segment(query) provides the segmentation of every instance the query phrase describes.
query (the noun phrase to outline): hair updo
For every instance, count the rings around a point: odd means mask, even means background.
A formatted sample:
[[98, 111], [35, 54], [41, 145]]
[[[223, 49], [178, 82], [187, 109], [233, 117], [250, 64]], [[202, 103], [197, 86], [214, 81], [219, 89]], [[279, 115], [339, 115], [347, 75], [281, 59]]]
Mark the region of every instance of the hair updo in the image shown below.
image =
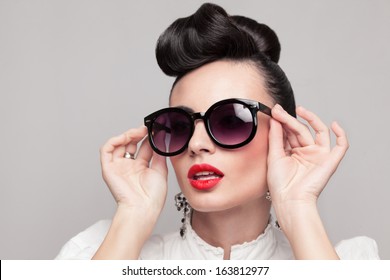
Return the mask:
[[278, 38], [274, 31], [264, 24], [259, 23], [252, 19], [241, 16], [229, 16], [223, 8], [215, 4], [205, 3], [194, 14], [188, 17], [178, 19], [167, 28], [158, 39], [156, 50], [157, 61], [163, 72], [167, 75], [176, 77], [176, 82], [187, 73], [208, 63], [219, 60], [246, 61], [256, 66], [265, 79], [266, 89], [275, 102], [279, 104], [291, 115], [296, 116], [294, 95], [290, 83], [285, 74], [278, 64], [281, 49]]

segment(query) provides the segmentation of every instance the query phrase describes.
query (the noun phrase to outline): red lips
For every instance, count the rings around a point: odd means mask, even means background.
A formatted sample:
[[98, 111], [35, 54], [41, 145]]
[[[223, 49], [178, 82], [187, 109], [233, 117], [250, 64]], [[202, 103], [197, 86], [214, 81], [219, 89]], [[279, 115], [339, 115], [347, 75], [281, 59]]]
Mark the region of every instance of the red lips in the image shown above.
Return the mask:
[[221, 171], [214, 167], [210, 165], [206, 164], [196, 164], [191, 167], [188, 172], [188, 178], [191, 185], [195, 188], [199, 190], [208, 190], [212, 188], [218, 184], [222, 179], [224, 175]]

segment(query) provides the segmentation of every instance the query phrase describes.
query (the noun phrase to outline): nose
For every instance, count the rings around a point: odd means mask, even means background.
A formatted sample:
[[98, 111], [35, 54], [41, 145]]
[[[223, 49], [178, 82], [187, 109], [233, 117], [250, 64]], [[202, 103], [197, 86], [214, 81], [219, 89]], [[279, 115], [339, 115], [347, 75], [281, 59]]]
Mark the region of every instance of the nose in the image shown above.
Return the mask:
[[188, 151], [189, 151], [191, 155], [198, 155], [204, 153], [210, 153], [210, 154], [214, 153], [216, 149], [216, 145], [215, 144], [210, 138], [206, 130], [205, 123], [201, 120], [196, 120], [195, 125], [194, 132], [189, 142], [188, 147]]

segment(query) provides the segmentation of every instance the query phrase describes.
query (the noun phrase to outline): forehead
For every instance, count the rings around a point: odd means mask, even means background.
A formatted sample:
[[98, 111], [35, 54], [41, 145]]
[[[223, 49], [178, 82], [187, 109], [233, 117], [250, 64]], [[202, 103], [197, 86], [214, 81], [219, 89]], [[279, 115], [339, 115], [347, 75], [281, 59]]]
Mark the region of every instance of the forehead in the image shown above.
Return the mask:
[[267, 92], [264, 86], [264, 79], [260, 72], [250, 62], [221, 61], [217, 61], [205, 65], [187, 74], [177, 82], [172, 91], [170, 102], [171, 107], [183, 106], [188, 107], [196, 111], [204, 111], [213, 104], [221, 100], [231, 98], [244, 98], [258, 101], [268, 106], [272, 106], [274, 102]]

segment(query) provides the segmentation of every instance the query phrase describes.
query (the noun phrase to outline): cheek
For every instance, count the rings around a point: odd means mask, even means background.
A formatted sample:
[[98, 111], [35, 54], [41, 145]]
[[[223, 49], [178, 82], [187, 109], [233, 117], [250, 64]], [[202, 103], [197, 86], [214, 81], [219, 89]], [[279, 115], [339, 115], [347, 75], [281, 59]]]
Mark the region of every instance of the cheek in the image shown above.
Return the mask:
[[263, 195], [267, 189], [267, 168], [268, 146], [268, 127], [259, 127], [255, 137], [248, 145], [236, 150], [226, 150], [217, 148], [217, 152], [208, 158], [209, 163], [221, 168], [227, 175], [225, 180], [224, 187], [219, 189], [215, 192], [200, 195], [189, 186], [187, 180], [187, 176], [188, 168], [194, 163], [184, 154], [169, 158], [174, 169], [178, 183], [181, 189], [194, 208], [201, 211], [206, 211], [226, 209], [245, 203], [250, 200], [258, 198]]
[[187, 175], [188, 174], [184, 174], [186, 169], [180, 155], [179, 156], [175, 156], [170, 158], [171, 163], [176, 175], [176, 176], [179, 186], [182, 186], [183, 180], [186, 179]]
[[252, 185], [255, 181], [254, 188], [263, 188], [267, 183], [266, 177], [267, 173], [268, 144], [268, 128], [266, 127], [262, 129], [259, 128], [257, 133], [254, 139], [245, 147], [245, 151], [239, 156], [243, 157], [239, 159], [241, 169], [246, 171], [243, 173], [245, 174], [244, 179], [247, 183]]
[[250, 149], [257, 154], [266, 152], [267, 154], [268, 150], [268, 143], [269, 125], [269, 121], [267, 121], [263, 118], [258, 117], [258, 121], [257, 130], [255, 136], [251, 142], [247, 145], [249, 149]]
[[269, 129], [268, 124], [267, 126], [259, 128], [254, 139], [253, 140], [250, 144], [251, 144], [250, 148], [252, 153], [258, 157], [256, 159], [267, 162], [268, 152], [268, 139]]

